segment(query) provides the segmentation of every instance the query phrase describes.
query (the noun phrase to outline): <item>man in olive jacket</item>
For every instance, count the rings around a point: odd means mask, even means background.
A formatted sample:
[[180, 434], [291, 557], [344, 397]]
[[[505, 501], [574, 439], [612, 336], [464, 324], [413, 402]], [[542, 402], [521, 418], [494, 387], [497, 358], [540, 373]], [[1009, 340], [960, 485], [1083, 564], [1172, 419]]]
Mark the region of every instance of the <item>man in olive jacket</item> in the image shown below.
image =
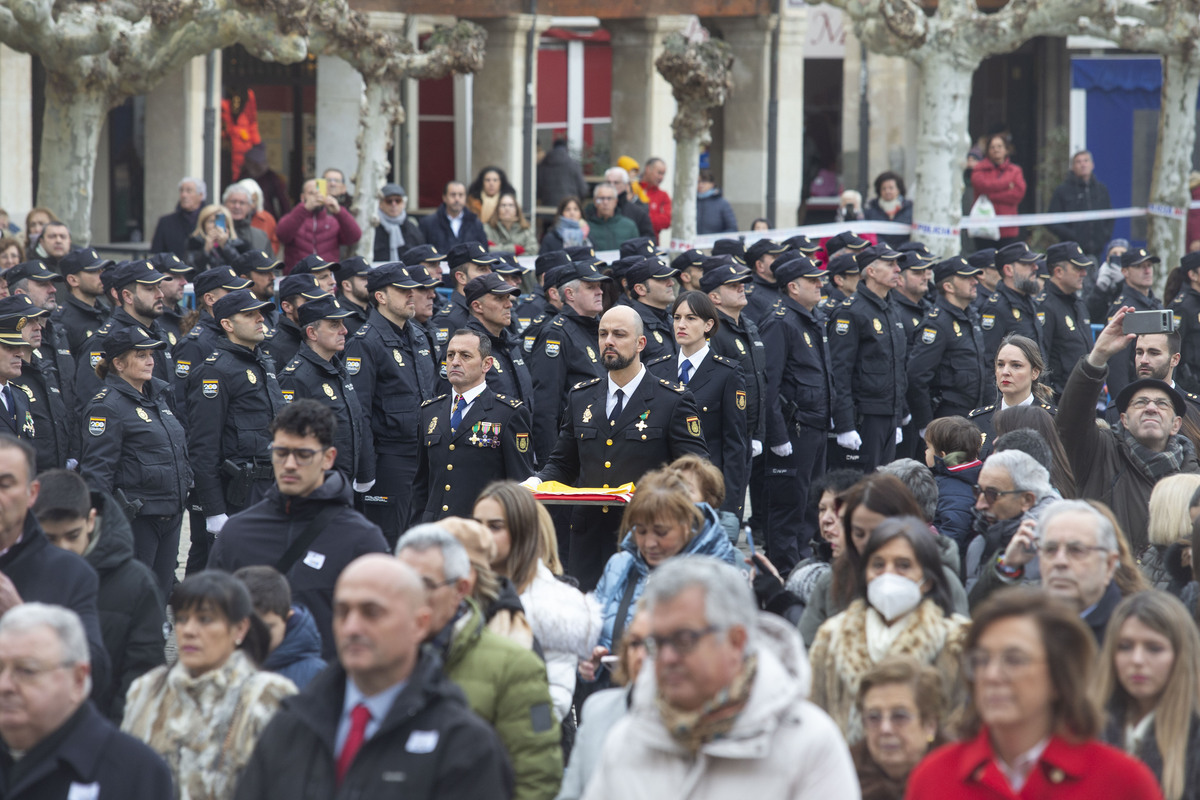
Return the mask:
[[432, 616], [428, 643], [443, 658], [446, 676], [463, 691], [472, 710], [492, 725], [508, 752], [515, 778], [514, 800], [550, 800], [558, 794], [563, 770], [559, 723], [554, 717], [545, 666], [533, 652], [489, 630], [482, 611], [471, 597], [475, 581], [468, 555], [461, 542], [435, 522], [411, 528], [397, 543], [397, 557], [420, 574], [427, 589]]

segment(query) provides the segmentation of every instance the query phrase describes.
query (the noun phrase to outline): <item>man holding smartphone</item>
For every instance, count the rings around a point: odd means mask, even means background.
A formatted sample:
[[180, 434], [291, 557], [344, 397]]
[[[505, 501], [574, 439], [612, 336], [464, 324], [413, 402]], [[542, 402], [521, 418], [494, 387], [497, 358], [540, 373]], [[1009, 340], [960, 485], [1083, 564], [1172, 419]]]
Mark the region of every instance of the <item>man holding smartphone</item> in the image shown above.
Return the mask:
[[284, 272], [289, 273], [296, 263], [314, 252], [328, 262], [337, 262], [340, 257], [340, 247], [353, 245], [361, 238], [361, 230], [351, 213], [334, 198], [323, 192], [317, 179], [310, 179], [304, 183], [299, 204], [281, 218], [278, 223], [276, 233], [279, 240], [284, 246]]

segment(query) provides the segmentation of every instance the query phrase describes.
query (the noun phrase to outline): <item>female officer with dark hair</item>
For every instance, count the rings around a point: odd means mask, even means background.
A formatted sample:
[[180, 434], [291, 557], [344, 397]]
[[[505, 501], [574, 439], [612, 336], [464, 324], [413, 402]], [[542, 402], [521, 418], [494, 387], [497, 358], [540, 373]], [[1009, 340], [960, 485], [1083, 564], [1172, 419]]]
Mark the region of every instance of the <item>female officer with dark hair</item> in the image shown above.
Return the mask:
[[81, 453], [81, 473], [92, 487], [114, 496], [130, 518], [136, 556], [155, 573], [163, 598], [169, 597], [176, 568], [183, 508], [192, 474], [188, 461], [184, 430], [167, 403], [168, 383], [153, 377], [153, 350], [165, 347], [165, 342], [151, 337], [141, 326], [131, 326], [112, 332], [103, 341], [104, 355], [95, 370], [105, 386], [90, 402], [85, 413]]

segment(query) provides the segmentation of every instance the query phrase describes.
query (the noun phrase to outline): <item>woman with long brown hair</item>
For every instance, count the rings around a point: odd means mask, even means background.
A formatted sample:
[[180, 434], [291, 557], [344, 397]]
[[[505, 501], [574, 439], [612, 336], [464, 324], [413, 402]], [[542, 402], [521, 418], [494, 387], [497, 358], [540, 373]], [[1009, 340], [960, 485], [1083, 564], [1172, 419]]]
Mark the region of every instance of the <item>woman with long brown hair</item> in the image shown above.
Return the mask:
[[996, 385], [1000, 396], [997, 403], [972, 410], [968, 418], [980, 429], [983, 439], [979, 457], [983, 461], [990, 454], [995, 437], [994, 416], [1004, 410], [1025, 405], [1033, 405], [1043, 409], [1053, 416], [1057, 410], [1051, 401], [1052, 393], [1050, 387], [1040, 381], [1046, 370], [1043, 356], [1037, 343], [1030, 338], [1017, 334], [1010, 334], [1003, 339], [994, 359], [994, 370]]

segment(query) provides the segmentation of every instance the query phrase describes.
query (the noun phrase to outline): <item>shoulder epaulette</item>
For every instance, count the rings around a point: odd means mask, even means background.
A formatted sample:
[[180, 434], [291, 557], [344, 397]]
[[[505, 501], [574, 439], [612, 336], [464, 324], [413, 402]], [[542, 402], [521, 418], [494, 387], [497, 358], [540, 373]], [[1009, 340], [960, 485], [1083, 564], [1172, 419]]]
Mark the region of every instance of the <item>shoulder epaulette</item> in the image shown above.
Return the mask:
[[929, 318], [935, 318], [939, 316], [940, 311], [940, 307], [933, 307], [928, 313]]
[[507, 404], [514, 408], [516, 408], [522, 405], [522, 403], [519, 399], [508, 397], [502, 394], [497, 394], [496, 397]]
[[109, 387], [105, 387], [98, 392], [93, 398], [93, 401], [98, 400], [105, 398], [109, 391]]
[[969, 412], [968, 417], [974, 417], [986, 413], [993, 411], [997, 407], [993, 404], [987, 406], [975, 409]]
[[441, 394], [441, 395], [425, 401], [421, 404], [422, 409], [423, 408], [429, 405], [437, 402], [444, 399], [449, 395], [446, 394]]
[[779, 317], [783, 317], [786, 316], [787, 309], [781, 306], [776, 310], [775, 315]]
[[355, 335], [361, 337], [365, 335], [371, 328], [371, 323], [364, 323], [358, 330]]
[[441, 309], [436, 312], [436, 316], [445, 316], [451, 314], [453, 310], [454, 306], [452, 305], [447, 305]]
[[544, 321], [546, 316], [545, 314], [541, 314], [536, 317], [531, 321], [530, 325], [539, 324]]
[[215, 351], [205, 359], [206, 363], [212, 363], [216, 361], [220, 356], [220, 351]]
[[734, 361], [720, 354], [712, 354], [714, 362], [722, 364], [731, 367], [739, 366]]
[[686, 391], [686, 387], [681, 383], [676, 383], [663, 379], [659, 379], [659, 383], [663, 386], [677, 393], [681, 394]]
[[644, 366], [652, 366], [673, 359], [675, 354], [671, 353], [667, 353], [650, 360], [643, 362]]
[[196, 338], [201, 334], [202, 330], [202, 325], [197, 324], [188, 332], [187, 336], [191, 338]]
[[988, 303], [998, 303], [1000, 299], [1000, 295], [998, 292], [992, 294], [988, 299]]
[[1055, 406], [1039, 398], [1035, 398], [1038, 406], [1043, 409], [1049, 411], [1056, 411]]
[[552, 322], [554, 325], [562, 327], [563, 323], [563, 319], [561, 316], [557, 316]]
[[299, 358], [294, 358], [283, 370], [284, 373], [291, 374], [298, 368], [301, 362]]
[[275, 336], [278, 329], [276, 328], [265, 328], [265, 339], [271, 339]]
[[580, 382], [571, 387], [572, 391], [587, 387], [594, 385], [598, 383], [603, 379], [599, 378], [594, 378], [589, 380]]
[[843, 306], [849, 306], [853, 303], [854, 297], [853, 295], [846, 298], [842, 303]]
[[1200, 403], [1200, 396], [1190, 392], [1184, 391], [1186, 398], [1194, 402]]

